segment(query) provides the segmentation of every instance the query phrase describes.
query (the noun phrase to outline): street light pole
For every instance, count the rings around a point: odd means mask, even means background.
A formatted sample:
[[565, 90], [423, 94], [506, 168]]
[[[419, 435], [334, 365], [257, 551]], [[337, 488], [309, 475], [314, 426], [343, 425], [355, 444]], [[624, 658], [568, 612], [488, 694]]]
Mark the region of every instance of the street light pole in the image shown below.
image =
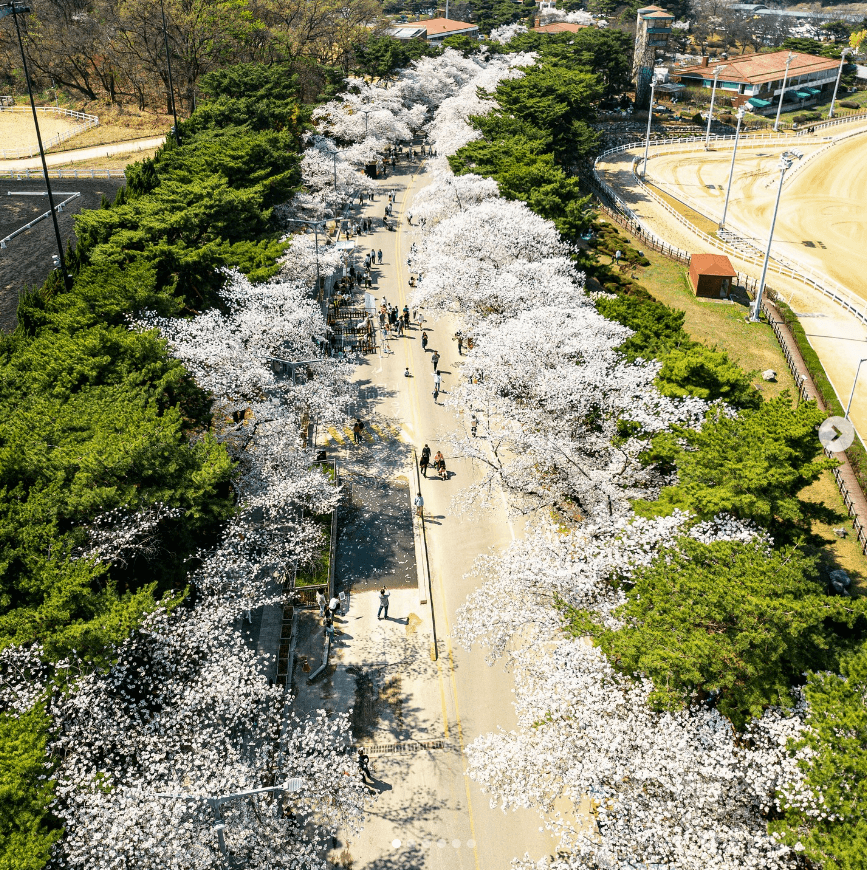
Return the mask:
[[760, 322], [761, 305], [765, 284], [772, 244], [773, 236], [785, 175], [794, 162], [795, 156], [785, 151], [780, 159], [779, 167], [781, 171], [769, 235], [760, 282], [753, 310], [749, 319], [753, 322]]
[[646, 132], [646, 139], [642, 172], [642, 178], [646, 178], [646, 170], [649, 154], [649, 140], [651, 129], [654, 100], [656, 77], [652, 74], [650, 98], [648, 113], [648, 120]]
[[778, 128], [780, 115], [785, 92], [788, 76], [790, 64], [794, 57], [794, 52], [789, 52], [786, 62], [784, 77], [775, 121], [774, 128], [774, 132], [778, 132]]
[[845, 60], [847, 53], [853, 53], [853, 49], [848, 47], [842, 50], [841, 55], [841, 61], [836, 80], [831, 103], [829, 112], [828, 119], [832, 119], [834, 116], [834, 107], [841, 78], [843, 68], [845, 64]]
[[162, 21], [164, 36], [164, 40], [166, 55], [169, 91], [171, 107], [174, 123], [174, 134], [177, 145], [181, 145], [181, 140], [179, 130], [177, 117], [174, 91], [168, 39], [166, 18], [164, 8], [164, 0], [161, 0], [161, 5]]
[[742, 120], [745, 114], [745, 108], [743, 105], [738, 108], [737, 115], [737, 123], [729, 176], [722, 218], [719, 227], [720, 231], [724, 229], [732, 183], [737, 149]]
[[719, 75], [724, 66], [717, 66], [714, 72], [714, 77], [713, 81], [712, 94], [708, 116], [705, 140], [705, 150], [707, 150], [709, 146], [709, 140], [712, 122], [715, 96]]
[[0, 19], [10, 14], [12, 15], [20, 50], [35, 128], [45, 183], [58, 253], [58, 260], [66, 291], [71, 291], [72, 283], [66, 267], [63, 245], [55, 208], [53, 194], [48, 173], [47, 166], [38, 120], [24, 47], [18, 20], [18, 16], [31, 11], [30, 7], [23, 4], [17, 4], [13, 2], [0, 7]]
[[855, 377], [844, 417], [846, 419], [848, 419], [851, 407], [860, 370], [862, 363], [867, 362], [867, 358], [860, 360], [857, 367]]

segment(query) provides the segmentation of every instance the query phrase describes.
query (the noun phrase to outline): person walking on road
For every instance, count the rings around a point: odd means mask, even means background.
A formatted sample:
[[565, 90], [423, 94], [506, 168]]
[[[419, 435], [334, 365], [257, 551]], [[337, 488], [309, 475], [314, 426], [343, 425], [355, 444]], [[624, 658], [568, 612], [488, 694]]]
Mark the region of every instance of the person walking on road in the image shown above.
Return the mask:
[[459, 355], [462, 355], [463, 337], [462, 333], [458, 333], [456, 337]]
[[358, 753], [357, 763], [361, 774], [362, 782], [365, 782], [369, 778], [371, 782], [375, 781], [370, 772], [369, 765], [369, 756], [365, 753], [363, 749], [359, 748]]
[[379, 602], [378, 619], [382, 617], [380, 616], [384, 611], [384, 618], [388, 619], [389, 598], [390, 594], [385, 588], [382, 588], [379, 597]]
[[382, 251], [380, 248], [377, 252], [377, 257], [379, 265], [380, 264], [382, 264]]
[[316, 592], [316, 600], [319, 610], [320, 618], [324, 618], [327, 601], [321, 590]]
[[342, 610], [341, 603], [337, 596], [333, 596], [329, 603], [329, 610], [331, 614], [332, 619], [338, 615], [343, 616]]
[[425, 479], [427, 470], [430, 460], [430, 450], [429, 445], [425, 444], [422, 450], [420, 460], [420, 468]]
[[426, 332], [423, 332], [422, 335], [421, 341], [423, 350], [426, 350], [428, 343], [428, 336]]
[[434, 371], [434, 384], [438, 391], [441, 387], [441, 375], [438, 371]]
[[477, 432], [478, 420], [475, 412], [471, 413], [470, 421], [471, 433], [473, 437], [477, 437]]
[[416, 496], [414, 500], [414, 504], [416, 508], [416, 516], [422, 519], [423, 515], [424, 500], [420, 492]]
[[434, 372], [438, 372], [438, 363], [440, 359], [438, 352], [434, 350], [431, 358], [432, 360], [433, 368]]
[[439, 387], [439, 386], [435, 384], [434, 388], [432, 393], [435, 406], [437, 403], [438, 405]]

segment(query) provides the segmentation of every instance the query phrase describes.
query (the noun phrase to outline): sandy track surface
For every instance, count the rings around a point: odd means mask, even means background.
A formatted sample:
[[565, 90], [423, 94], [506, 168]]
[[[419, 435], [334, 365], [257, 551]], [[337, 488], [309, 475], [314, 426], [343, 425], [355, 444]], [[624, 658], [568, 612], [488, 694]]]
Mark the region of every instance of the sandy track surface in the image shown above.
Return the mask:
[[[37, 140], [32, 115], [28, 112], [12, 111], [2, 111], [0, 115], [0, 159], [4, 150], [17, 151], [24, 149], [37, 149]], [[42, 138], [44, 143], [61, 133], [75, 129], [81, 125], [73, 123], [73, 119], [53, 112], [39, 112], [39, 125]]]
[[[867, 133], [861, 134], [841, 141], [809, 161], [784, 186], [775, 232], [775, 250], [786, 258], [826, 275], [861, 298], [867, 299], [867, 287], [862, 279], [867, 272]], [[767, 237], [777, 188], [777, 161], [781, 149], [777, 147], [758, 150], [739, 150], [726, 223], [763, 249]], [[721, 218], [730, 163], [731, 148], [728, 144], [723, 151], [692, 154], [689, 159], [674, 155], [663, 155], [649, 162], [648, 178], [676, 196], [689, 201], [701, 212], [716, 219]], [[820, 146], [799, 148], [808, 159]]]
[[[767, 281], [795, 310], [843, 405], [848, 401], [859, 360], [867, 357], [867, 330], [858, 320], [839, 305], [807, 285], [770, 273]], [[645, 194], [632, 174], [631, 163], [637, 151], [611, 155], [596, 165], [600, 175], [630, 207], [646, 227], [670, 244], [692, 253], [720, 253], [716, 249], [681, 223]], [[680, 167], [681, 179], [689, 182], [684, 191], [689, 198], [702, 201], [702, 186], [712, 184], [713, 166], [721, 161], [726, 165], [720, 185], [726, 183], [731, 151], [727, 155], [696, 153], [671, 156], [671, 164]], [[781, 148], [758, 149], [753, 159], [764, 162], [764, 176], [758, 174], [762, 164], [757, 165], [752, 176], [744, 180], [746, 188], [756, 190], [756, 212], [764, 215], [765, 238], [775, 189], [763, 186], [773, 179], [776, 164]], [[867, 439], [867, 367], [862, 367], [852, 407], [851, 418], [863, 440]], [[830, 171], [822, 165], [835, 161], [844, 143], [840, 143], [817, 157], [793, 179], [791, 189], [796, 195], [802, 185], [817, 184], [810, 174]], [[729, 255], [734, 267], [742, 273], [754, 277], [760, 276], [760, 266]], [[661, 156], [650, 161], [649, 181], [658, 180], [660, 173], [658, 166], [668, 158]], [[848, 252], [837, 250], [838, 274], [845, 272], [850, 261]], [[867, 134], [845, 142], [858, 143], [867, 150]], [[740, 210], [748, 215], [751, 205], [743, 194]], [[806, 215], [788, 215], [791, 222], [816, 219]], [[689, 178], [683, 174], [690, 165], [695, 165], [693, 178]], [[778, 218], [775, 239], [780, 235], [783, 216]], [[784, 189], [784, 203], [788, 200], [789, 186]], [[867, 252], [867, 244], [863, 244], [858, 255]], [[704, 186], [708, 200], [714, 195]], [[755, 217], [754, 222], [761, 225], [762, 217]], [[715, 207], [721, 214], [722, 200]], [[711, 208], [704, 213], [715, 214]]]

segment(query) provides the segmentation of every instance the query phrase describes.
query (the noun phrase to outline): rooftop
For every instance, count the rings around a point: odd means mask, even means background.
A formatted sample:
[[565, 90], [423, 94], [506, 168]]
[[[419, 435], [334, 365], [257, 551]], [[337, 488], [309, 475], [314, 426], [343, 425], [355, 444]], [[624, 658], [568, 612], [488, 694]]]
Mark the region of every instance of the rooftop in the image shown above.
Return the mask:
[[539, 26], [533, 28], [533, 32], [545, 33], [576, 32], [589, 26], [585, 24], [570, 23], [564, 22], [556, 22]]
[[434, 18], [417, 22], [417, 25], [425, 27], [427, 31], [428, 37], [436, 36], [468, 30], [478, 30], [477, 25], [446, 18]]
[[733, 268], [728, 257], [724, 255], [710, 254], [692, 254], [690, 264], [698, 274], [703, 275], [726, 277], [736, 277], [737, 273]]
[[[789, 52], [784, 50], [770, 53], [745, 55], [724, 61], [712, 61], [705, 67], [698, 65], [677, 69], [675, 74], [681, 76], [712, 78], [715, 70], [721, 67], [720, 80], [756, 84], [777, 80], [783, 77]], [[789, 79], [810, 73], [837, 69], [841, 61], [797, 52], [793, 52], [793, 58], [789, 68]]]

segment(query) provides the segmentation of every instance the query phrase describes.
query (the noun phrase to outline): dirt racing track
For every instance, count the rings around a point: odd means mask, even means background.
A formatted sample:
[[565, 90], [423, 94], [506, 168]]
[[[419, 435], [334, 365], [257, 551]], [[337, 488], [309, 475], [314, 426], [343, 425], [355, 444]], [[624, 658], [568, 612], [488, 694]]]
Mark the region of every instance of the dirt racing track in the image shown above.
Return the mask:
[[[736, 235], [726, 252], [739, 272], [758, 278], [779, 180], [778, 158], [784, 150], [796, 150], [804, 155], [785, 180], [774, 236], [773, 256], [853, 300], [861, 311], [867, 312], [867, 128], [846, 125], [828, 130], [828, 136], [758, 141], [740, 140], [725, 226]], [[598, 176], [613, 189], [646, 228], [665, 241], [688, 252], [720, 253], [720, 245], [703, 234], [714, 235], [722, 214], [733, 144], [724, 140], [705, 152], [702, 142], [652, 148], [646, 177], [651, 193], [633, 175], [632, 162], [644, 152], [639, 148], [602, 157], [596, 165]], [[795, 309], [844, 406], [848, 399], [859, 360], [867, 357], [867, 326], [845, 308], [806, 283], [771, 270], [766, 281]], [[867, 440], [867, 367], [863, 367], [857, 387], [851, 416], [863, 440]], [[655, 201], [651, 192], [666, 201]]]

